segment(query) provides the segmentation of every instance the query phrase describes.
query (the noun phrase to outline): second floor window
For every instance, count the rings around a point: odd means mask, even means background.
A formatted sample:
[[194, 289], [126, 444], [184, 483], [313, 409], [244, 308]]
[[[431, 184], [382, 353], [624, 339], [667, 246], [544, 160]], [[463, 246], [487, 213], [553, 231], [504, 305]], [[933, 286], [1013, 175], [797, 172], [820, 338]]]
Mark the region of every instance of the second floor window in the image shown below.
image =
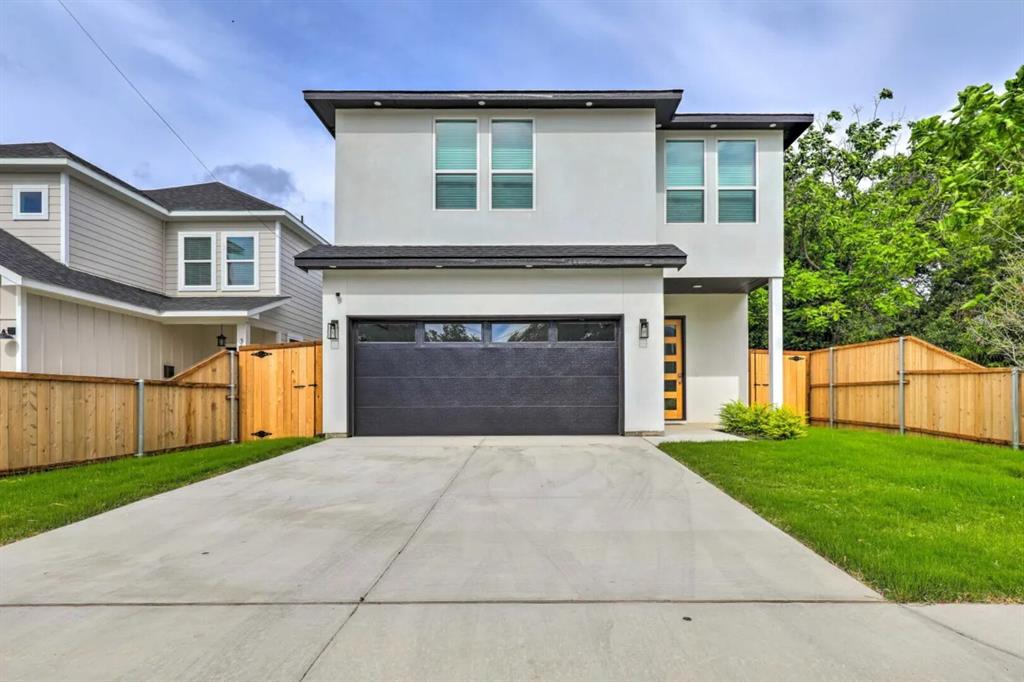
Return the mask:
[[753, 223], [757, 222], [756, 197], [757, 192], [756, 167], [756, 142], [752, 140], [718, 140], [718, 223]]
[[491, 209], [508, 209], [529, 210], [534, 208], [534, 139], [533, 120], [492, 120], [491, 125]]
[[196, 289], [209, 290], [214, 288], [213, 273], [213, 236], [208, 234], [198, 234], [188, 235], [182, 234], [180, 242], [181, 259], [180, 282], [180, 289]]
[[704, 144], [703, 140], [668, 140], [665, 149], [666, 221], [670, 223], [703, 223], [705, 219], [705, 195]]
[[33, 219], [44, 220], [48, 218], [48, 187], [44, 185], [37, 186], [21, 185], [13, 186], [12, 219], [29, 220]]
[[477, 148], [477, 120], [437, 120], [435, 124], [434, 193], [434, 203], [435, 209], [473, 210], [477, 208], [478, 153]]
[[235, 288], [256, 289], [257, 265], [257, 239], [255, 234], [225, 234], [223, 247], [225, 272], [223, 285], [225, 289]]

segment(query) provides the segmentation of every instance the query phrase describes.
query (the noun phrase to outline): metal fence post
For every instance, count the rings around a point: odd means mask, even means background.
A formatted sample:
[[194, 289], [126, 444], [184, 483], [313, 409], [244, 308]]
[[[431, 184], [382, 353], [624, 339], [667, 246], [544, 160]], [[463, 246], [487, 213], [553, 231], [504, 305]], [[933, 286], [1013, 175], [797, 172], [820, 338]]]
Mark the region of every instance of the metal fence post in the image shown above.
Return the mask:
[[1020, 450], [1021, 437], [1020, 428], [1021, 416], [1020, 412], [1021, 408], [1020, 391], [1020, 368], [1014, 367], [1011, 371], [1011, 421], [1012, 443], [1013, 449]]
[[905, 337], [900, 336], [898, 340], [898, 378], [899, 382], [898, 389], [898, 406], [899, 432], [901, 435], [905, 434]]
[[236, 443], [238, 439], [238, 424], [237, 419], [238, 413], [237, 358], [236, 350], [228, 350], [230, 383], [229, 396], [229, 422], [230, 434], [229, 439], [231, 443]]
[[145, 415], [144, 386], [144, 379], [136, 379], [137, 391], [136, 418], [137, 428], [136, 451], [135, 456], [140, 457], [144, 455], [144, 437]]
[[834, 347], [830, 347], [828, 359], [828, 392], [829, 414], [829, 427], [835, 427], [835, 398], [834, 375]]

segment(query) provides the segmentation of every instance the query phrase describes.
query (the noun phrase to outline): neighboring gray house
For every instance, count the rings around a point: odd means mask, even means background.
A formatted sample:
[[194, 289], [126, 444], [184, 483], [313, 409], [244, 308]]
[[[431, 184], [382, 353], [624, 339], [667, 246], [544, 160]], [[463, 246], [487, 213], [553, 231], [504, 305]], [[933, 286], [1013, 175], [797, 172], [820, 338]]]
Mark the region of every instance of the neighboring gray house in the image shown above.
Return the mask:
[[321, 277], [293, 265], [295, 255], [325, 240], [286, 210], [218, 182], [142, 191], [53, 143], [0, 144], [0, 370], [147, 378], [158, 378], [183, 369], [216, 351], [220, 334], [228, 346], [320, 338]]
[[658, 433], [671, 421], [714, 421], [725, 400], [747, 400], [747, 293], [765, 285], [769, 290], [771, 398], [782, 403], [783, 152], [813, 121], [808, 114], [677, 114], [681, 90], [651, 91], [484, 91], [480, 92], [306, 91], [305, 100], [336, 141], [335, 245], [314, 247], [295, 260], [301, 267], [324, 273], [324, 429], [337, 434]]

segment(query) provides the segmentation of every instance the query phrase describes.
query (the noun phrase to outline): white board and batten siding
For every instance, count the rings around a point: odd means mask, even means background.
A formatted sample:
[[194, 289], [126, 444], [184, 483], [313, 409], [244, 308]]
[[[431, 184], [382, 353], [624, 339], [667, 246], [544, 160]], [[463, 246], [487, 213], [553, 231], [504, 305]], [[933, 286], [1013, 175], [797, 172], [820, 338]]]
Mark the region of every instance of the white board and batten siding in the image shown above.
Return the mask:
[[[240, 220], [229, 222], [166, 222], [164, 241], [163, 289], [166, 294], [172, 296], [265, 296], [276, 295], [276, 238], [274, 221]], [[216, 289], [212, 291], [179, 291], [179, 234], [184, 233], [209, 233], [214, 235], [214, 266]], [[223, 269], [223, 237], [224, 233], [258, 233], [258, 289], [234, 290], [223, 288], [225, 276]]]
[[30, 294], [26, 298], [28, 336], [27, 371], [46, 373], [152, 379], [162, 378], [163, 365], [173, 365], [176, 371], [180, 371], [217, 351], [215, 327], [192, 325], [165, 325], [153, 320], [66, 301]]
[[295, 266], [294, 260], [296, 255], [312, 246], [313, 242], [282, 225], [281, 232], [282, 247], [280, 257], [281, 284], [280, 295], [290, 296], [290, 300], [280, 307], [261, 314], [261, 323], [266, 323], [284, 333], [310, 340], [321, 338], [322, 275], [319, 271], [306, 272]]
[[69, 227], [69, 264], [72, 268], [148, 290], [161, 292], [163, 273], [163, 224], [160, 218], [130, 205], [124, 201], [73, 178], [70, 182]]
[[[18, 173], [0, 173], [0, 228], [56, 260], [61, 259], [61, 190], [60, 173]], [[13, 189], [15, 185], [45, 185], [48, 189], [48, 217], [44, 220], [25, 219], [17, 220], [13, 219]]]

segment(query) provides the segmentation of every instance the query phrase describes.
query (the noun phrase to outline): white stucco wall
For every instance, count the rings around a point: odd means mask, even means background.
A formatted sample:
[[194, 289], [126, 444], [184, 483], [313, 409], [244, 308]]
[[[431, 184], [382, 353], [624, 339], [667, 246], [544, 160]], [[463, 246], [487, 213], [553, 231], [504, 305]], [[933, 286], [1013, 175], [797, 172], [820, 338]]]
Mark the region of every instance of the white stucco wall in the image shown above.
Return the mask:
[[[690, 131], [664, 131], [657, 134], [657, 242], [674, 243], [689, 255], [687, 265], [680, 270], [665, 270], [666, 277], [740, 277], [747, 278], [780, 277], [783, 273], [783, 132], [767, 131], [709, 131], [705, 133]], [[666, 223], [664, 164], [664, 141], [670, 139], [702, 139], [705, 143], [705, 224]], [[757, 222], [753, 224], [719, 223], [717, 207], [717, 140], [754, 139], [757, 143]]]
[[[408, 271], [324, 272], [323, 325], [333, 319], [339, 320], [342, 330], [340, 342], [325, 341], [323, 356], [324, 384], [324, 431], [339, 434], [348, 432], [347, 346], [346, 342], [347, 318], [367, 316], [460, 316], [535, 315], [539, 317], [560, 315], [623, 316], [624, 356], [624, 430], [628, 432], [660, 432], [664, 429], [662, 392], [663, 328], [658, 322], [663, 316], [661, 271], [636, 270], [516, 270], [498, 271], [445, 270], [441, 271]], [[639, 319], [651, 320], [649, 341], [638, 341]]]
[[684, 327], [685, 331], [684, 347], [685, 359], [686, 418], [688, 422], [718, 422], [717, 413], [723, 403], [733, 400], [747, 400], [748, 380], [748, 351], [747, 296], [742, 294], [696, 294], [692, 295], [665, 295], [665, 317], [685, 317]]
[[[655, 197], [655, 110], [508, 110], [338, 110], [336, 114], [336, 204], [338, 208], [335, 237], [336, 244], [439, 244], [652, 243], [656, 237]], [[532, 118], [535, 122], [535, 210], [526, 211], [494, 211], [489, 208], [490, 119], [494, 118]], [[433, 210], [434, 119], [469, 117], [478, 119], [478, 210]]]

